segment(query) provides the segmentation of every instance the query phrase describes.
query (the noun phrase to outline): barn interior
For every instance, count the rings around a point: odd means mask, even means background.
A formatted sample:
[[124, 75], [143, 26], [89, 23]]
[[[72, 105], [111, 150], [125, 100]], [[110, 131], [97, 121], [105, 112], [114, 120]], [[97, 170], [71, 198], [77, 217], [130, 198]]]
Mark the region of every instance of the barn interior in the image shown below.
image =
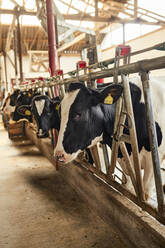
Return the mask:
[[[165, 247], [165, 200], [163, 188], [165, 184], [165, 169], [164, 164], [160, 162], [154, 120], [152, 101], [150, 93], [150, 78], [163, 82], [165, 78], [165, 8], [161, 0], [153, 1], [139, 0], [0, 0], [0, 138], [0, 154], [1, 158], [0, 167], [0, 217], [1, 221], [0, 240], [0, 247], [7, 248], [27, 248], [31, 247], [52, 248], [80, 247], [84, 248], [135, 247]], [[54, 128], [49, 131], [49, 137], [39, 138], [37, 131], [37, 123], [33, 116], [31, 122], [24, 113], [18, 121], [13, 120], [13, 116], [9, 100], [12, 94], [17, 91], [33, 94], [35, 92], [50, 99], [59, 96], [61, 101], [65, 96], [69, 83], [84, 82], [85, 86], [98, 91], [109, 83], [122, 83], [124, 92], [118, 103], [116, 113], [116, 123], [121, 121], [120, 125], [114, 124], [114, 132], [112, 150], [106, 145], [99, 142], [94, 146], [90, 148], [93, 164], [91, 164], [85, 150], [73, 161], [68, 164], [61, 163], [55, 159], [53, 151], [57, 144], [58, 136], [58, 131]], [[139, 158], [130, 91], [127, 83], [134, 77], [140, 78], [143, 86], [144, 98], [146, 109], [152, 157], [152, 165], [154, 172], [154, 185], [151, 197], [146, 199], [143, 182], [144, 170], [140, 169]], [[116, 157], [119, 146], [125, 159], [131, 185], [125, 185], [128, 179], [127, 175]], [[121, 126], [125, 126], [125, 118], [130, 119], [129, 135], [124, 135]], [[125, 143], [131, 144], [134, 160], [130, 159], [125, 147]]]

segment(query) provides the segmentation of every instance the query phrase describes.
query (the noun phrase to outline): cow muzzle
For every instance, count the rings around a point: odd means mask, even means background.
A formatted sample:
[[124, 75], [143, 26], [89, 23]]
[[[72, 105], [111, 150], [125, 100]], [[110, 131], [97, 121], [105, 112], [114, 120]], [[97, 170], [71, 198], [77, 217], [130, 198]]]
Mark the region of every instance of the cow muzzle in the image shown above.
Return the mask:
[[69, 154], [64, 152], [66, 151], [58, 150], [55, 149], [54, 155], [56, 160], [62, 163], [66, 163], [65, 164], [69, 163], [74, 160], [77, 156], [77, 153], [75, 153]]
[[65, 157], [64, 153], [60, 151], [57, 151], [55, 154], [55, 159], [60, 162], [65, 163], [66, 160]]
[[45, 131], [41, 129], [39, 129], [37, 133], [37, 137], [40, 138], [45, 138], [49, 137], [49, 132], [47, 131]]

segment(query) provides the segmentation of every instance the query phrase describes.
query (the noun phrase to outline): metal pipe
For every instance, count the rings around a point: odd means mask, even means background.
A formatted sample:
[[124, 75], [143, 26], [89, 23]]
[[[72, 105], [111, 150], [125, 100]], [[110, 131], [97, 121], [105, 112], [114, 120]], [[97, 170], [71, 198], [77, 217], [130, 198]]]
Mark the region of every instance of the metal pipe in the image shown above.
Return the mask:
[[122, 24], [123, 30], [123, 44], [125, 44], [125, 23]]
[[14, 53], [14, 59], [15, 69], [15, 73], [16, 87], [18, 84], [18, 76], [17, 61], [17, 36], [15, 28], [13, 32], [14, 39], [13, 39]]
[[22, 61], [22, 45], [21, 41], [22, 43], [21, 38], [20, 24], [19, 19], [19, 15], [17, 12], [17, 34], [18, 50], [19, 61], [20, 75], [20, 82], [23, 82], [24, 78], [23, 75], [23, 71], [22, 66], [23, 68]]
[[6, 86], [5, 84], [6, 88], [6, 91], [8, 91], [8, 83], [7, 70], [6, 56], [6, 54], [7, 53], [3, 52], [4, 58], [4, 62], [5, 72]]
[[[57, 68], [58, 68], [58, 59], [56, 45], [57, 45], [56, 42], [57, 31], [55, 23], [55, 17], [53, 11], [53, 9], [52, 0], [46, 0], [47, 19], [48, 36], [49, 52], [49, 64], [51, 75], [51, 76], [55, 76]], [[55, 87], [55, 92], [56, 96], [60, 95], [58, 93], [57, 87]]]
[[107, 148], [106, 144], [103, 144], [102, 146], [103, 150], [104, 160], [105, 162], [106, 172], [107, 174], [110, 164], [109, 157]]
[[153, 167], [154, 171], [155, 182], [157, 194], [158, 208], [159, 213], [162, 214], [164, 213], [164, 196], [163, 191], [161, 174], [160, 169], [160, 163], [158, 151], [157, 137], [156, 132], [155, 123], [153, 113], [151, 97], [149, 81], [149, 77], [147, 72], [142, 72], [141, 77], [143, 88], [145, 103], [148, 126], [148, 129], [150, 145], [151, 150], [152, 154]]
[[[130, 74], [137, 73], [140, 71], [148, 71], [152, 70], [161, 69], [165, 68], [165, 56], [161, 56], [156, 58], [143, 60], [132, 63], [125, 65], [119, 66], [118, 71], [118, 75], [125, 74]], [[112, 77], [114, 76], [114, 68], [110, 68], [112, 69], [107, 69], [89, 73], [88, 74], [80, 75], [79, 76], [79, 80], [82, 81], [86, 81], [88, 80], [101, 78]], [[45, 87], [50, 86], [59, 85], [68, 84], [72, 82], [77, 82], [77, 77], [69, 77], [71, 78], [60, 79], [62, 80], [55, 79], [53, 78], [50, 82], [45, 84]]]
[[128, 77], [127, 77], [124, 75], [122, 75], [122, 79], [124, 90], [124, 98], [126, 109], [128, 114], [131, 118], [131, 121], [129, 117], [128, 120], [128, 125], [130, 126], [129, 131], [131, 140], [131, 144], [134, 168], [136, 176], [137, 186], [139, 200], [145, 200], [143, 185], [141, 171], [141, 167], [139, 158], [138, 145], [136, 131], [134, 117], [132, 104], [131, 99], [131, 95], [129, 86], [129, 82]]

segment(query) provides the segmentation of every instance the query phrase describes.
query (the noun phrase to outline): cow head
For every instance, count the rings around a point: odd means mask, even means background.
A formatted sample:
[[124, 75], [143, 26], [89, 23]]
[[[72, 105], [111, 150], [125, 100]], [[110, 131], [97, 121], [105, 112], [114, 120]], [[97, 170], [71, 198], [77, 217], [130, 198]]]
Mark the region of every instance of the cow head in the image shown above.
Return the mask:
[[81, 83], [73, 83], [75, 84], [70, 84], [69, 91], [65, 96], [61, 103], [61, 123], [59, 135], [57, 145], [55, 149], [54, 154], [57, 159], [62, 162], [67, 163], [75, 159], [79, 152], [95, 144], [101, 140], [103, 132], [105, 120], [105, 114], [103, 108], [103, 104], [108, 105], [109, 110], [109, 114], [114, 113], [114, 104], [122, 93], [123, 89], [121, 85], [117, 84], [112, 84], [107, 87], [101, 91], [98, 91], [87, 88]]
[[49, 129], [52, 128], [59, 130], [60, 126], [60, 120], [58, 112], [58, 110], [60, 102], [59, 98], [50, 99], [48, 96], [44, 95], [40, 96], [35, 96], [32, 101], [32, 104], [29, 106], [24, 105], [19, 108], [19, 113], [20, 113], [25, 116], [31, 113], [32, 113], [36, 121], [38, 130], [37, 131], [37, 137], [40, 138], [45, 138], [49, 136]]
[[12, 106], [16, 106], [17, 99], [19, 94], [20, 94], [20, 90], [15, 90], [13, 94], [10, 95], [10, 105]]
[[32, 100], [32, 94], [26, 91], [24, 92], [20, 92], [20, 93], [17, 97], [15, 105], [16, 107], [14, 112], [13, 113], [12, 118], [14, 121], [18, 121], [23, 118], [25, 118], [31, 122], [32, 120], [32, 116], [30, 115], [27, 116], [26, 114], [24, 117], [19, 113], [19, 107], [23, 106], [24, 105], [30, 105]]

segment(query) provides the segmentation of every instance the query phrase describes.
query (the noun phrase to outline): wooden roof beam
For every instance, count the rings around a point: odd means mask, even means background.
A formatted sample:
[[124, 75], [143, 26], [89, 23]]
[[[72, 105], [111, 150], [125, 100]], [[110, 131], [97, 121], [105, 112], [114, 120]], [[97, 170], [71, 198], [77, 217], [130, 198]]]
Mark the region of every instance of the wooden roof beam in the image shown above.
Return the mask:
[[6, 14], [17, 15], [17, 14], [21, 15], [25, 15], [36, 16], [37, 12], [32, 11], [28, 11], [21, 9], [19, 11], [8, 9], [2, 9], [1, 7], [0, 12], [0, 14]]
[[83, 33], [78, 36], [76, 37], [75, 38], [74, 40], [70, 42], [65, 44], [59, 48], [57, 50], [58, 54], [59, 53], [67, 49], [77, 43], [86, 38], [84, 37], [87, 36]]
[[134, 0], [134, 18], [137, 18], [137, 12], [138, 0]]
[[108, 18], [91, 16], [87, 15], [83, 16], [79, 16], [78, 14], [73, 14], [75, 15], [63, 15], [65, 19], [75, 20], [90, 21], [97, 22], [101, 22], [118, 23], [135, 23], [151, 25], [160, 25], [164, 26], [165, 24], [165, 22], [161, 21], [163, 22], [150, 22], [141, 18], [125, 19], [124, 19], [117, 17], [111, 16], [113, 17]]
[[7, 37], [5, 50], [7, 53], [10, 49], [10, 47], [12, 39], [13, 31], [15, 27], [16, 17], [14, 14], [13, 18], [12, 23], [9, 27]]
[[63, 15], [65, 19], [72, 20], [88, 21], [97, 22], [110, 22], [110, 18], [106, 18], [97, 16], [98, 17], [94, 16], [86, 15], [81, 16], [80, 14], [74, 14], [72, 15]]
[[71, 35], [72, 35], [75, 30], [76, 32], [76, 28], [73, 28], [69, 29], [65, 32], [60, 35], [59, 35], [58, 39], [60, 43], [61, 42], [67, 38]]

